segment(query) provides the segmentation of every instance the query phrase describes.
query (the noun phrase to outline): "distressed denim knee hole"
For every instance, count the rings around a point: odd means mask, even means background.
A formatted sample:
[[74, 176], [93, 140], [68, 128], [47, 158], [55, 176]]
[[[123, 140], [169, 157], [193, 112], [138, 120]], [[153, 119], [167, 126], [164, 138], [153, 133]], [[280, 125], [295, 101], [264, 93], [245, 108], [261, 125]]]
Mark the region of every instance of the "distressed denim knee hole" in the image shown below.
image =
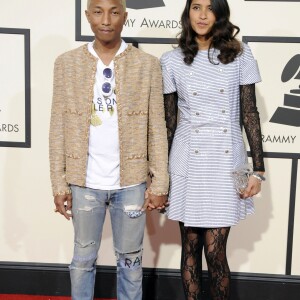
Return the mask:
[[97, 253], [95, 248], [94, 250], [96, 244], [95, 241], [85, 242], [87, 243], [77, 242], [79, 241], [75, 242], [75, 250], [71, 265], [70, 268], [88, 269], [88, 270], [92, 268], [97, 258]]
[[96, 242], [92, 240], [92, 241], [87, 242], [83, 243], [83, 242], [77, 240], [76, 242], [75, 240], [75, 247], [78, 248], [86, 248], [92, 246], [93, 246], [97, 243]]

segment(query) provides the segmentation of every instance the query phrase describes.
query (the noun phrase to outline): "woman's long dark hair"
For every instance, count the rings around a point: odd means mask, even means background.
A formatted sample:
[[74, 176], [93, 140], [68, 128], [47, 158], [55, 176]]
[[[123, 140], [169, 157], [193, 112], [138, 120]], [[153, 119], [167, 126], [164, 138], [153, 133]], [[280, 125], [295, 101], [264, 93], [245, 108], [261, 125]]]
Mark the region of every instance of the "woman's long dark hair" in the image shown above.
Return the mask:
[[[212, 11], [216, 17], [216, 21], [210, 33], [206, 37], [207, 39], [212, 38], [209, 48], [210, 51], [212, 48], [220, 50], [218, 58], [223, 64], [227, 64], [233, 61], [242, 50], [241, 43], [234, 37], [239, 33], [240, 29], [229, 21], [230, 15], [230, 9], [227, 0], [211, 0], [211, 5]], [[183, 52], [184, 56], [184, 62], [189, 65], [192, 63], [199, 50], [197, 41], [196, 40], [197, 35], [192, 28], [189, 15], [192, 0], [187, 0], [186, 5], [181, 17], [182, 29], [178, 39], [179, 45]], [[211, 58], [209, 50], [208, 52], [208, 56], [211, 63], [214, 63]]]

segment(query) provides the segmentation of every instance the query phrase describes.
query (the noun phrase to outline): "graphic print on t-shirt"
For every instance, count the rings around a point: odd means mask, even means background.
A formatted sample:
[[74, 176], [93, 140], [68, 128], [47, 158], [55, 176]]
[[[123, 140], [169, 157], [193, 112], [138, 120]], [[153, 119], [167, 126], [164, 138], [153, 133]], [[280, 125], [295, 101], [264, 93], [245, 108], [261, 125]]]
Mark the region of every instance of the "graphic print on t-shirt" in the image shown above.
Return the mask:
[[99, 126], [102, 124], [101, 115], [108, 113], [111, 117], [115, 113], [116, 109], [117, 102], [116, 101], [115, 93], [113, 93], [112, 97], [101, 97], [101, 96], [96, 99], [96, 103], [94, 102], [92, 103], [91, 112], [91, 125], [95, 126]]
[[[103, 124], [103, 121], [113, 117], [117, 109], [117, 104], [115, 92], [115, 88], [114, 72], [113, 68], [106, 68], [108, 67], [103, 68], [103, 64], [99, 61], [96, 76], [96, 80], [94, 88], [94, 97], [91, 109], [91, 125], [95, 126], [99, 126]], [[110, 73], [109, 77], [104, 76], [108, 69]]]

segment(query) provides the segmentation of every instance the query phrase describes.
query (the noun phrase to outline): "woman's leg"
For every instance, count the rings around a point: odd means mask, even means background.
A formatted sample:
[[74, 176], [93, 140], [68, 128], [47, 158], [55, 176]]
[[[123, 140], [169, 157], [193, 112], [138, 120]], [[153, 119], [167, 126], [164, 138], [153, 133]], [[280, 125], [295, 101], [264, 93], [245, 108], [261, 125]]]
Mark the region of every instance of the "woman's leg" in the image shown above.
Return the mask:
[[186, 300], [200, 300], [201, 298], [202, 257], [203, 242], [203, 238], [201, 234], [201, 228], [188, 227], [184, 227], [184, 223], [180, 222], [180, 228], [182, 244], [181, 267], [181, 273], [184, 291]]
[[227, 260], [226, 251], [226, 246], [229, 233], [230, 227], [225, 228], [205, 229], [204, 234], [204, 250], [207, 263], [210, 282], [210, 293], [213, 300], [228, 300], [230, 292], [230, 271]]

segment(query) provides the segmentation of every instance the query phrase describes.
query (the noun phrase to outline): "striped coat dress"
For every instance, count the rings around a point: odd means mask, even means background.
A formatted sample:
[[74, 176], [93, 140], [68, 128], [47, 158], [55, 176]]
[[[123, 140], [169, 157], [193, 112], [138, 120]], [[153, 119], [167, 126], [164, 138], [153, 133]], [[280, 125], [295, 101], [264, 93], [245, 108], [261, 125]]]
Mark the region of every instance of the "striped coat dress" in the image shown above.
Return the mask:
[[[208, 61], [208, 50], [200, 50], [191, 65], [186, 65], [183, 60], [183, 55], [180, 48], [164, 53], [161, 60], [164, 84], [164, 94], [177, 92], [178, 98], [179, 119], [172, 145], [169, 160], [169, 170], [171, 183], [169, 197], [170, 205], [167, 211], [168, 217], [173, 220], [181, 221], [187, 226], [209, 228], [225, 227], [237, 224], [239, 220], [254, 212], [254, 206], [252, 197], [242, 201], [234, 187], [231, 171], [247, 162], [247, 155], [240, 126], [240, 85], [246, 85], [256, 83], [261, 80], [257, 64], [248, 45], [243, 44], [243, 53], [232, 62], [226, 65], [221, 63], [213, 64]], [[220, 52], [216, 50], [212, 61], [218, 62], [217, 56]]]

